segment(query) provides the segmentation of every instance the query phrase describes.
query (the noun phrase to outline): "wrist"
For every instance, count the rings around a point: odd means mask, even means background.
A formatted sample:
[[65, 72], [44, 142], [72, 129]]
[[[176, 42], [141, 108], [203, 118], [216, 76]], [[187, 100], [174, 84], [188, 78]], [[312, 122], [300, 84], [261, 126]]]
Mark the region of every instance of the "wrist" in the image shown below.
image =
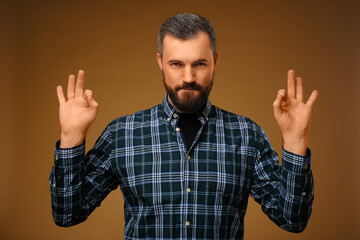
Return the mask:
[[291, 152], [298, 155], [306, 156], [307, 148], [307, 137], [305, 136], [301, 136], [287, 135], [282, 137], [283, 143], [283, 147], [286, 151]]
[[71, 134], [61, 133], [60, 142], [60, 148], [70, 148], [78, 146], [82, 144], [85, 140], [86, 134], [84, 133], [73, 133]]

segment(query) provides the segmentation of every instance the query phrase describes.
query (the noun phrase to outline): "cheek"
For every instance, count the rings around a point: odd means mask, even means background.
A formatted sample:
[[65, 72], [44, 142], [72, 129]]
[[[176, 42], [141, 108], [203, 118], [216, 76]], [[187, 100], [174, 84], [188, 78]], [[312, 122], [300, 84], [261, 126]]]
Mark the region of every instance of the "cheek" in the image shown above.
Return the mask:
[[163, 72], [165, 79], [167, 83], [176, 83], [180, 81], [181, 77], [180, 71], [175, 71], [171, 69], [164, 69], [164, 72]]
[[198, 77], [197, 75], [198, 81], [200, 81], [206, 83], [211, 81], [213, 75], [213, 71], [202, 71], [198, 72]]

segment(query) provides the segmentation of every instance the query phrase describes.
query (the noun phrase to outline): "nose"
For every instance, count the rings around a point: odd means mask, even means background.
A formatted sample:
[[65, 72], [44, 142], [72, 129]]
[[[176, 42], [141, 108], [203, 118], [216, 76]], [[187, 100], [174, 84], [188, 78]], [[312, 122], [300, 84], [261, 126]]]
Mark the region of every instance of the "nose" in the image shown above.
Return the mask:
[[195, 73], [191, 66], [186, 66], [184, 69], [183, 78], [183, 82], [190, 83], [195, 82], [196, 78], [195, 77]]

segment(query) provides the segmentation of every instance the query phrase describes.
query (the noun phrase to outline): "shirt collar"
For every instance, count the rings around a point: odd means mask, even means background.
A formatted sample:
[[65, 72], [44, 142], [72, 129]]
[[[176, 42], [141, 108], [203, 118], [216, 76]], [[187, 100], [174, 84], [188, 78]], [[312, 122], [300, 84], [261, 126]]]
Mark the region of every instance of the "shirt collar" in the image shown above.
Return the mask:
[[[174, 118], [177, 118], [177, 114], [178, 114], [175, 109], [172, 105], [168, 100], [168, 94], [166, 94], [162, 104], [164, 108], [164, 111], [167, 116], [170, 120]], [[204, 119], [208, 120], [208, 117], [210, 113], [212, 105], [211, 104], [208, 98], [204, 106], [204, 107], [201, 108], [200, 112], [200, 116], [203, 120]]]

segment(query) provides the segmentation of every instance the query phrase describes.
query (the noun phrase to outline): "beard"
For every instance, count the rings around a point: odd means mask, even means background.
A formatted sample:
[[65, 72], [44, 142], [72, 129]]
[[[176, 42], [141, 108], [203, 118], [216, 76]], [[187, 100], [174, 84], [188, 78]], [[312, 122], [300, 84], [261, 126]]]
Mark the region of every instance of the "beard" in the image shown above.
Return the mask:
[[[209, 85], [203, 86], [198, 85], [194, 82], [190, 83], [183, 83], [183, 84], [172, 89], [166, 82], [164, 72], [163, 74], [163, 82], [167, 93], [172, 103], [177, 110], [183, 113], [194, 113], [200, 109], [206, 102], [211, 91], [213, 84], [214, 76], [213, 72], [211, 80]], [[196, 97], [190, 92], [195, 90], [200, 92]], [[181, 90], [187, 90], [186, 92], [181, 94], [181, 96], [177, 93]]]

